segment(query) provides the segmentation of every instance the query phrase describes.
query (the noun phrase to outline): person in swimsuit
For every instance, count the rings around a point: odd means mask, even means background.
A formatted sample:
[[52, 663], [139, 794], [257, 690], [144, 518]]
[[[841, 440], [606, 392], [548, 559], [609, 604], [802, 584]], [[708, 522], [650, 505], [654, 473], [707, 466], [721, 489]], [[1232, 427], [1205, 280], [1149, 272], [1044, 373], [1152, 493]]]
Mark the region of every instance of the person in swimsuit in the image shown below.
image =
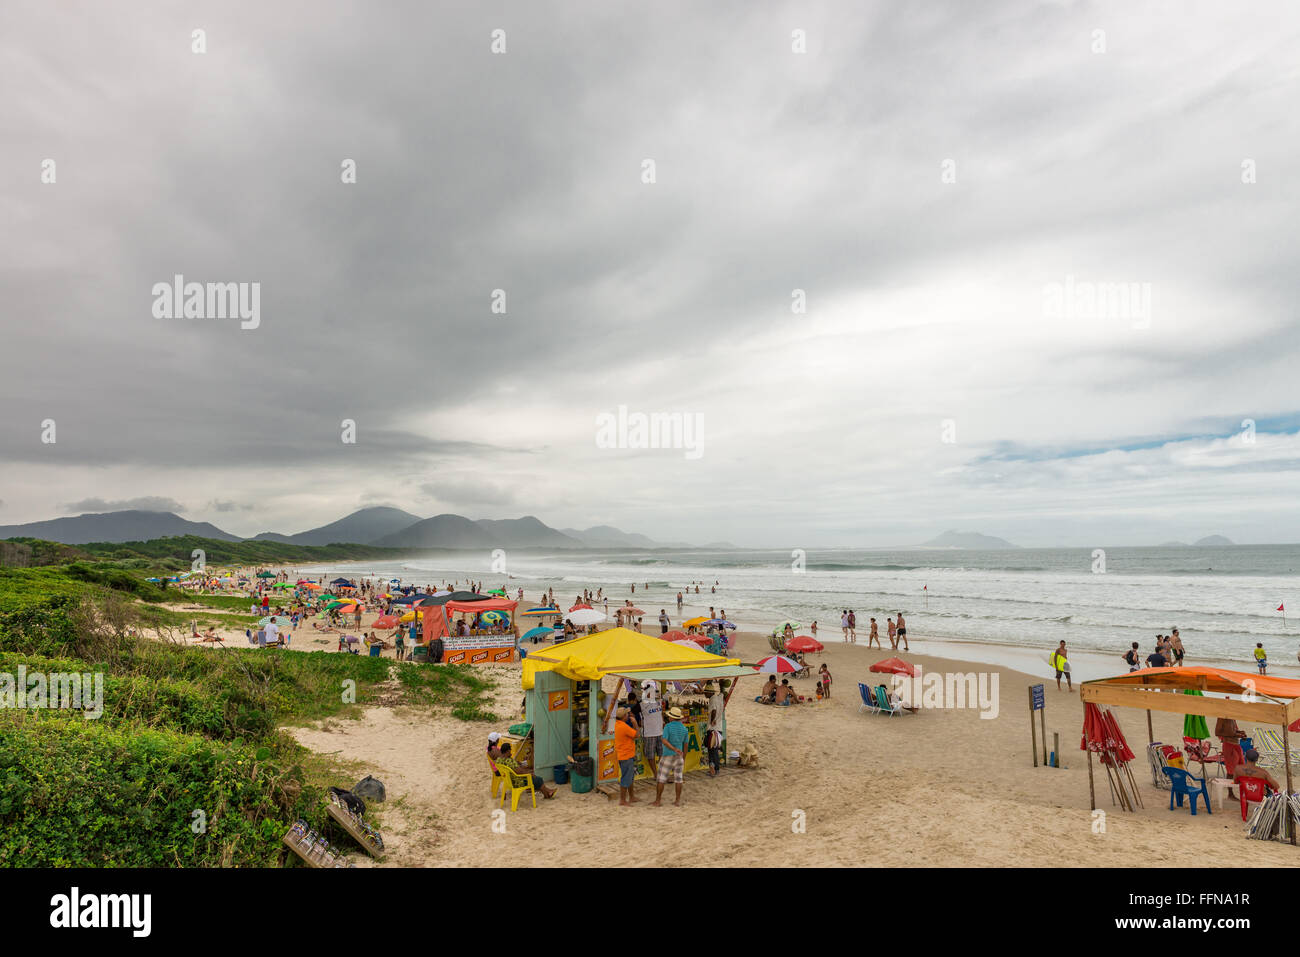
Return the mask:
[[1184, 659], [1185, 650], [1181, 641], [1178, 629], [1174, 628], [1172, 631], [1171, 646], [1173, 650], [1175, 665], [1180, 667]]
[[898, 645], [895, 621], [891, 618], [887, 619], [888, 633], [889, 640], [891, 641], [891, 649], [896, 650]]
[[874, 643], [875, 645], [883, 650], [883, 645], [881, 645], [878, 633], [878, 626], [875, 618], [870, 618], [869, 648]]
[[898, 640], [903, 643], [904, 650], [910, 650], [906, 636], [906, 628], [905, 621], [901, 612], [897, 614], [897, 628]]

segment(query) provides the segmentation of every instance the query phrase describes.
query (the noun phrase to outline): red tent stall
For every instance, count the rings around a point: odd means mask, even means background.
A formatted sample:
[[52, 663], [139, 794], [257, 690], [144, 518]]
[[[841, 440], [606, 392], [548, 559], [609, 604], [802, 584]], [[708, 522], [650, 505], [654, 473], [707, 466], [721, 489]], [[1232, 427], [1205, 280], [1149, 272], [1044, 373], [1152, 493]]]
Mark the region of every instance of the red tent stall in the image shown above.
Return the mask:
[[[426, 642], [438, 637], [443, 641], [444, 651], [442, 662], [446, 664], [477, 664], [506, 662], [514, 660], [518, 644], [519, 636], [516, 612], [518, 602], [505, 599], [458, 601], [450, 600], [441, 605], [422, 605], [418, 607], [422, 622], [422, 634]], [[500, 627], [481, 622], [481, 615], [487, 612], [501, 612], [509, 617], [509, 627]]]

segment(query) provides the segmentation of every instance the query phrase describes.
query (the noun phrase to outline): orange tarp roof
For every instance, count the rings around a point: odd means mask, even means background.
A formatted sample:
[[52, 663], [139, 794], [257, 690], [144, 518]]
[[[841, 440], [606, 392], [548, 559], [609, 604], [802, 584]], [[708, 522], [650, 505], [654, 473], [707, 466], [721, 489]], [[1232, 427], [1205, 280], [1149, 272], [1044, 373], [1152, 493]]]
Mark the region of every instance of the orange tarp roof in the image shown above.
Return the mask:
[[1125, 674], [1085, 683], [1172, 689], [1189, 689], [1230, 694], [1241, 694], [1247, 690], [1273, 698], [1295, 699], [1300, 696], [1300, 680], [1283, 678], [1205, 666], [1147, 668]]

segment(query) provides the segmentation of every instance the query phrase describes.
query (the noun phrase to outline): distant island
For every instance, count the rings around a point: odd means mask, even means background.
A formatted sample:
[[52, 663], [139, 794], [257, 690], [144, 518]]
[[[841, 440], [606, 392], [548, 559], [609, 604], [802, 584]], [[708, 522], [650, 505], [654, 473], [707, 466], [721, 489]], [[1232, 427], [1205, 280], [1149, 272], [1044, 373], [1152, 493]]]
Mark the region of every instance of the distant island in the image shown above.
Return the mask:
[[1009, 542], [1004, 539], [972, 532], [959, 532], [952, 529], [943, 533], [935, 538], [923, 543], [918, 547], [927, 548], [982, 549], [988, 550], [1003, 549], [1016, 549], [1022, 547]]
[[1159, 547], [1196, 547], [1219, 546], [1234, 546], [1236, 543], [1224, 536], [1220, 535], [1211, 535], [1200, 539], [1190, 545], [1187, 543], [1179, 541], [1169, 541], [1160, 543]]

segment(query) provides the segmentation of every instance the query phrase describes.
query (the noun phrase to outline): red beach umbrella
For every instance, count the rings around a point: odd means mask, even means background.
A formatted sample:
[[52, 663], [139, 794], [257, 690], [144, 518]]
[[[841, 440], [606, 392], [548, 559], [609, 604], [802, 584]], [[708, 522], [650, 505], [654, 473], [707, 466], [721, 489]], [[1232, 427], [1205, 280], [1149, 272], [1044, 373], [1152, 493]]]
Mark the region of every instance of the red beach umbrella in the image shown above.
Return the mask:
[[569, 611], [572, 612], [581, 609], [590, 609], [593, 607], [589, 604], [580, 602], [570, 607]]
[[824, 645], [812, 637], [804, 635], [799, 635], [787, 641], [785, 646], [788, 651], [804, 653], [824, 651]]
[[372, 624], [372, 628], [383, 629], [391, 629], [398, 627], [398, 620], [394, 617], [390, 615], [385, 615], [376, 619]]
[[761, 673], [772, 673], [791, 674], [799, 671], [803, 668], [799, 663], [781, 655], [771, 655], [759, 660], [754, 666], [755, 670]]
[[870, 672], [901, 674], [915, 677], [915, 667], [899, 658], [893, 657], [873, 664], [869, 667]]
[[1103, 719], [1106, 725], [1108, 733], [1108, 743], [1121, 763], [1126, 763], [1134, 759], [1134, 754], [1129, 747], [1112, 712], [1108, 710], [1103, 715]]

